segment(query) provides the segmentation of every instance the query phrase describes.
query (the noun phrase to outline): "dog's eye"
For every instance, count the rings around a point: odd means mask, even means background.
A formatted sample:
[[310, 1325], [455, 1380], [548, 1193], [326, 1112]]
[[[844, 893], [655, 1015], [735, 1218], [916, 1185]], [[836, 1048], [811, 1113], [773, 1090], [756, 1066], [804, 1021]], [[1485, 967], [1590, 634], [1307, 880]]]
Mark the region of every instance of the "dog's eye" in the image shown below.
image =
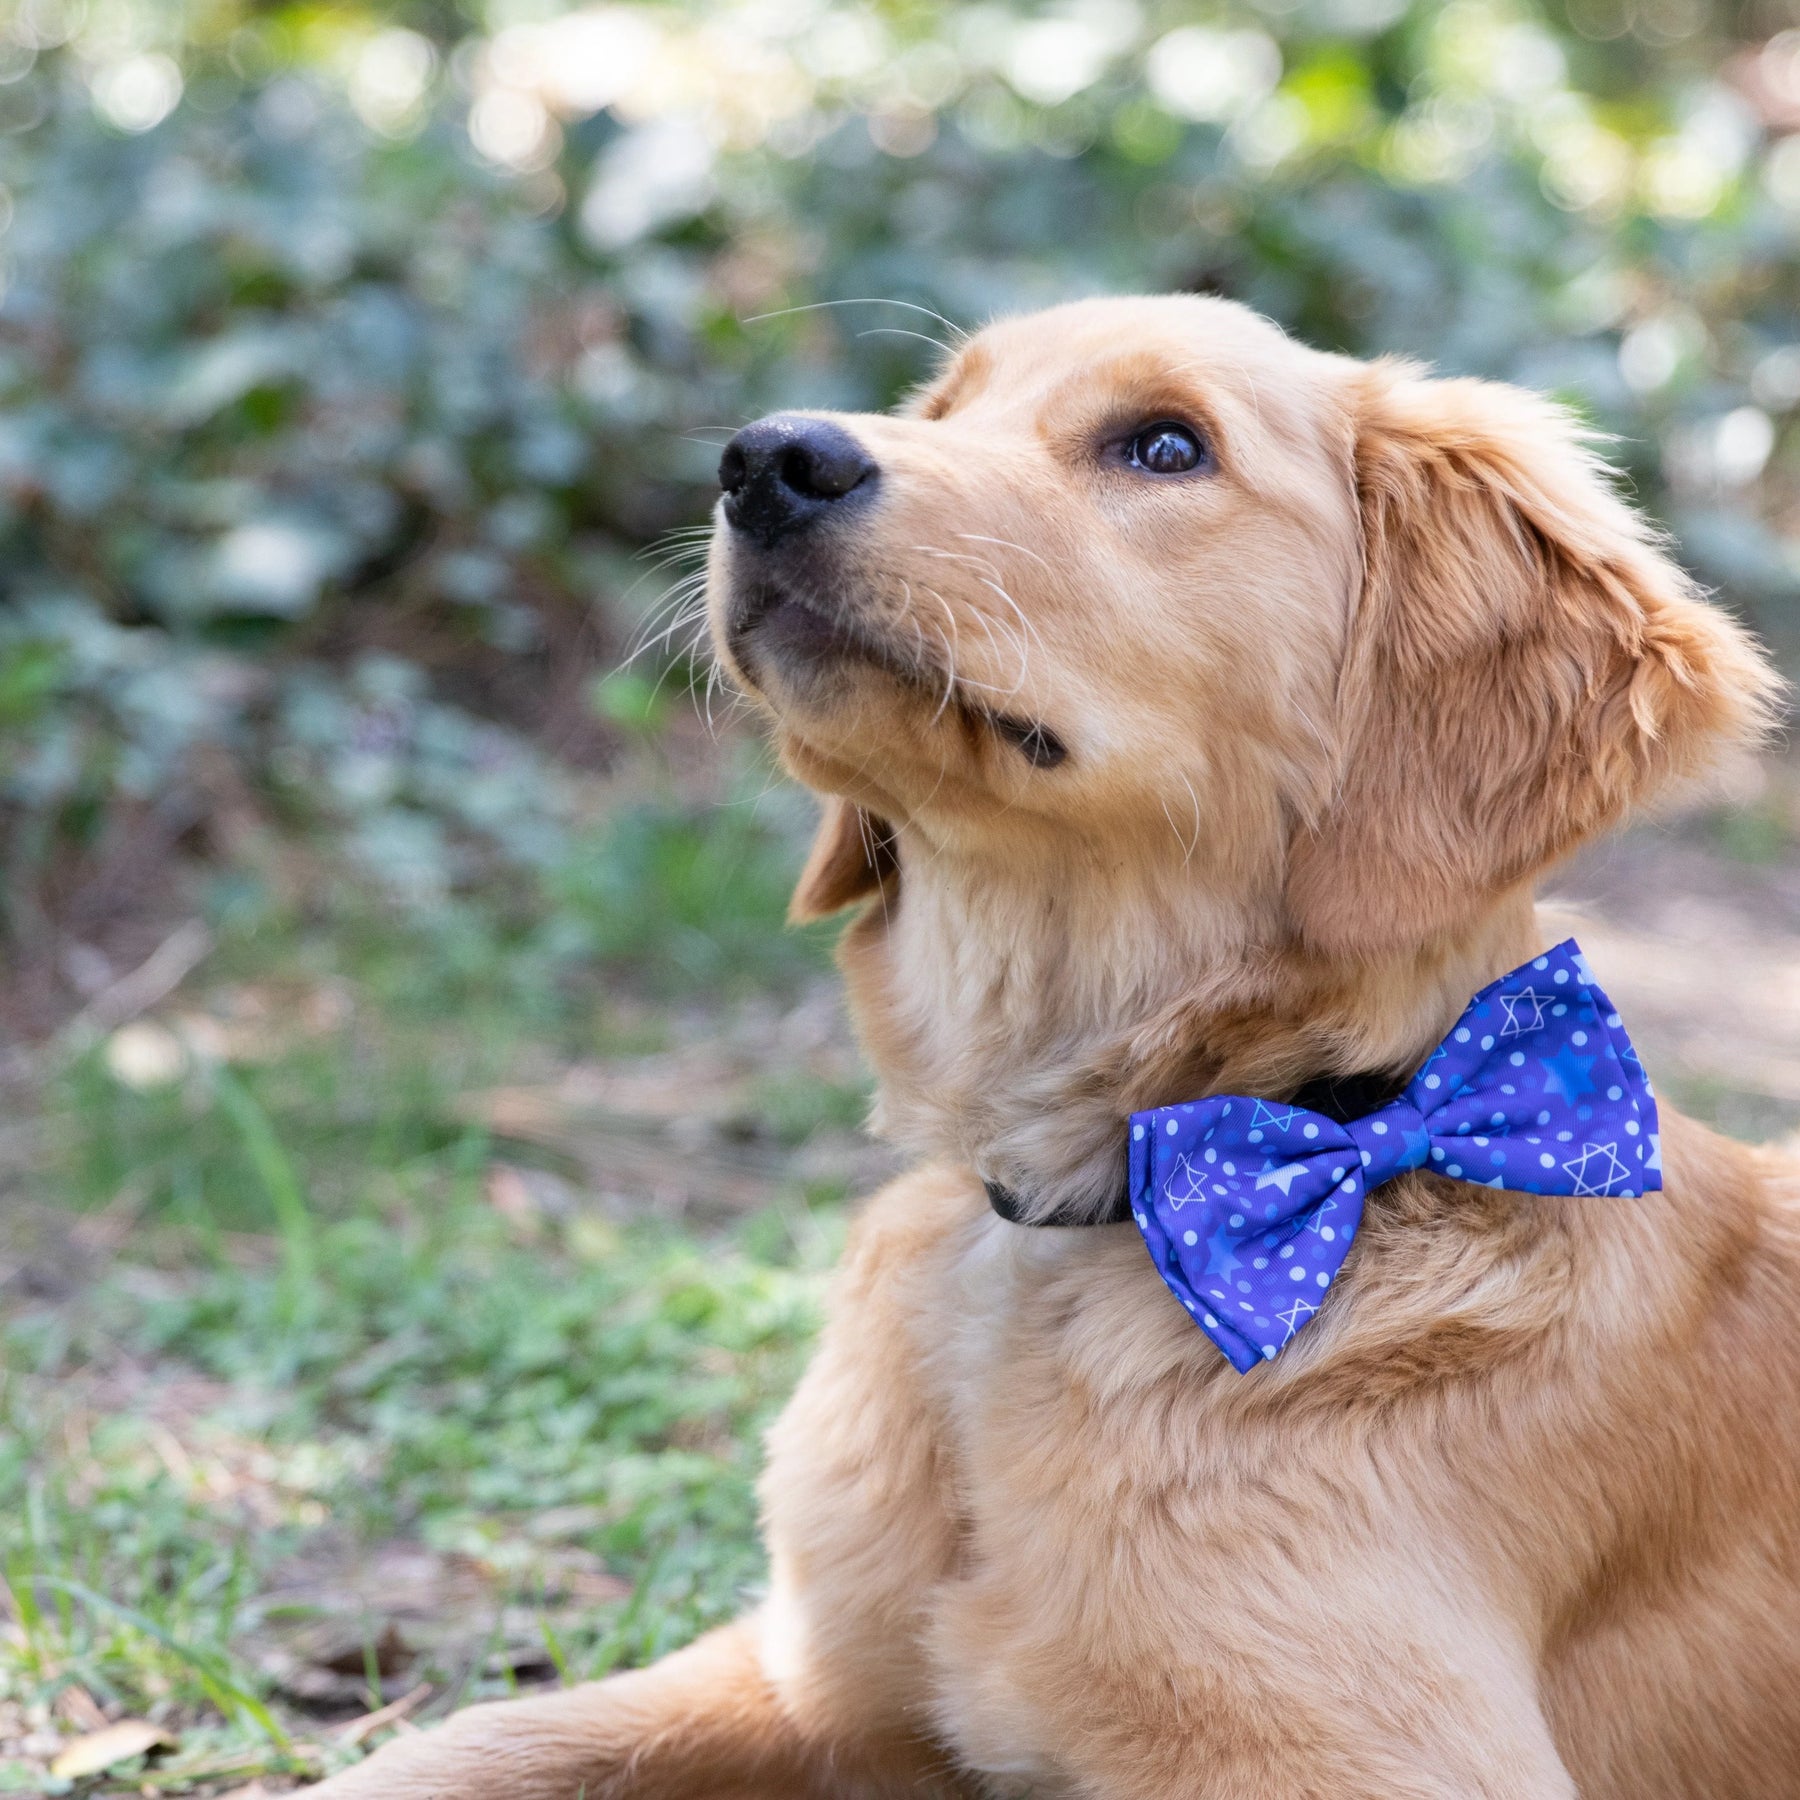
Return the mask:
[[1173, 421], [1159, 421], [1140, 429], [1125, 445], [1126, 460], [1131, 467], [1156, 475], [1172, 475], [1190, 472], [1201, 466], [1209, 454], [1200, 436], [1189, 427]]

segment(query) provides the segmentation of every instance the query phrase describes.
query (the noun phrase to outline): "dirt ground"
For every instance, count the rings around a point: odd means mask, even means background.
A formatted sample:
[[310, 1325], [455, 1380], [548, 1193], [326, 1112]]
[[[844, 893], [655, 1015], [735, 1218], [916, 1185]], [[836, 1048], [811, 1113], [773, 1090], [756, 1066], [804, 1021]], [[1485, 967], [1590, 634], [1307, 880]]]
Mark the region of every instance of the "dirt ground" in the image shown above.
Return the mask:
[[1800, 1124], [1800, 849], [1786, 835], [1750, 845], [1751, 855], [1730, 853], [1717, 821], [1704, 819], [1671, 826], [1640, 826], [1587, 851], [1549, 884], [1552, 897], [1571, 912], [1581, 942], [1665, 1094], [1684, 1108], [1734, 1134], [1759, 1139], [1792, 1133]]

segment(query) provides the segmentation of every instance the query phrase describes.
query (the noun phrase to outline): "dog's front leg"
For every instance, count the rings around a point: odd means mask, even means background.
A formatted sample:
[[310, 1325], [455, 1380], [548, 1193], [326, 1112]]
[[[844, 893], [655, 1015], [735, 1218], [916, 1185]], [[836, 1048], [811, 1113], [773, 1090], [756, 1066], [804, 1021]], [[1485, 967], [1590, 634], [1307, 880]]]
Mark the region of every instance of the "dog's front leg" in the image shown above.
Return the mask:
[[392, 1741], [373, 1757], [311, 1791], [317, 1800], [621, 1800], [863, 1800], [902, 1795], [915, 1800], [931, 1792], [925, 1758], [909, 1744], [845, 1743], [782, 1699], [764, 1671], [758, 1616], [752, 1613], [646, 1668], [548, 1695], [470, 1707], [439, 1728]]

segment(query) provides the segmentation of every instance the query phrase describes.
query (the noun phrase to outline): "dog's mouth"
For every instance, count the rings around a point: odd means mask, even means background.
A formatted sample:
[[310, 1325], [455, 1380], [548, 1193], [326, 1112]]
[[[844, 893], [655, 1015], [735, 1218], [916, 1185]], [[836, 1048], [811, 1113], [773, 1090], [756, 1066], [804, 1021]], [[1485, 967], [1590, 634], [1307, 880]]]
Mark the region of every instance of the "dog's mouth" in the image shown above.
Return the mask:
[[917, 694], [940, 717], [951, 713], [989, 731], [1035, 769], [1053, 769], [1066, 761], [1069, 753], [1064, 740], [1042, 720], [996, 711], [959, 682], [953, 670], [934, 661], [923, 643], [901, 644], [860, 620], [846, 617], [840, 607], [782, 583], [760, 578], [735, 584], [728, 603], [725, 636], [734, 661], [760, 692], [780, 709], [781, 700], [790, 696], [801, 704], [820, 699], [857, 668], [875, 671]]
[[918, 658], [906, 656], [863, 625], [844, 618], [837, 608], [800, 594], [787, 585], [758, 578], [735, 586], [729, 602], [725, 636], [735, 660], [759, 685], [767, 676], [811, 682], [860, 662], [903, 680], [920, 682], [926, 673]]

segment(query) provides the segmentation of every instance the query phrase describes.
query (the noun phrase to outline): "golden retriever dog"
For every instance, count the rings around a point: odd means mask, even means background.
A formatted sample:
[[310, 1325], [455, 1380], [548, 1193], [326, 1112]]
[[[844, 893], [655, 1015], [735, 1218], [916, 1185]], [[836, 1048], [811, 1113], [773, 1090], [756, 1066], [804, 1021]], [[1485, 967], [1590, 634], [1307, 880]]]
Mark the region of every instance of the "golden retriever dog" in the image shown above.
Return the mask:
[[1415, 1070], [1479, 988], [1547, 946], [1532, 887], [1547, 865], [1766, 726], [1777, 685], [1747, 636], [1695, 592], [1556, 406], [1515, 389], [1313, 352], [1233, 303], [1166, 298], [1088, 301], [983, 329], [898, 416], [776, 415], [727, 448], [709, 595], [719, 656], [769, 714], [786, 768], [824, 797], [824, 824], [793, 901], [798, 919], [858, 906], [840, 957], [878, 1089], [876, 1125], [919, 1164], [863, 1208], [812, 1366], [770, 1437], [762, 1493], [771, 1579], [759, 1606], [655, 1666], [564, 1692], [469, 1710], [324, 1784], [332, 1800], [575, 1800], [1033, 1794], [1105, 1800], [1775, 1800], [1800, 1788], [1800, 1169], [1664, 1111], [1665, 1190], [1638, 1199], [1533, 1197], [1412, 1172], [1374, 1190], [1342, 1275], [1283, 1354], [1240, 1377], [1166, 1290], [1131, 1224], [1102, 1224], [1124, 1179], [1129, 1114], [1214, 1093], [1283, 1098], [1321, 1077]]

